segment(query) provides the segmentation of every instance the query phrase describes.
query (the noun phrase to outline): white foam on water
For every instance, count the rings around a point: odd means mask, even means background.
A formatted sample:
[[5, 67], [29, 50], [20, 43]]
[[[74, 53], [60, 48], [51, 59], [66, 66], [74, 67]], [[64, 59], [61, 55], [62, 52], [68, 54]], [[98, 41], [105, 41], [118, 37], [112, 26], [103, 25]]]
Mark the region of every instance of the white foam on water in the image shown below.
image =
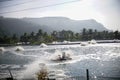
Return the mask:
[[2, 54], [6, 51], [4, 47], [0, 47], [0, 53]]
[[116, 52], [115, 50], [111, 50], [107, 52], [103, 55], [108, 58], [109, 58], [110, 61], [111, 58], [115, 58], [120, 57], [120, 52]]
[[[73, 52], [71, 50], [55, 50], [55, 52], [52, 54], [48, 58], [49, 61], [53, 61], [53, 62], [51, 63], [51, 65], [56, 65], [56, 64], [59, 64], [59, 62], [56, 63], [56, 62], [54, 63], [54, 61], [53, 60], [56, 60], [59, 59], [59, 56], [62, 56], [62, 53], [65, 52], [66, 55], [69, 55], [71, 58], [73, 57]], [[49, 65], [50, 65], [50, 62]], [[67, 62], [67, 61], [66, 61]], [[61, 63], [61, 62], [60, 62]]]
[[3, 65], [0, 65], [0, 68], [3, 69], [10, 67], [10, 65], [5, 64], [1, 64]]
[[24, 48], [21, 46], [16, 46], [15, 49], [15, 51], [24, 51]]
[[42, 48], [48, 47], [45, 43], [41, 43], [40, 46]]
[[46, 59], [49, 53], [45, 52], [44, 51], [44, 55], [40, 56], [38, 56], [37, 60], [26, 66], [26, 69], [21, 72], [17, 78], [22, 79], [30, 79], [34, 78], [34, 80], [37, 76], [37, 72], [42, 68], [40, 66], [45, 63], [46, 64], [49, 62], [46, 62]]
[[[36, 55], [31, 55], [31, 56], [35, 56], [39, 58], [40, 59], [38, 59], [34, 62], [28, 65], [27, 66], [26, 70], [22, 71], [19, 75], [18, 77], [22, 79], [34, 78], [36, 77], [36, 73], [40, 70], [40, 68], [39, 64], [41, 63], [45, 63], [48, 68], [51, 66], [63, 64], [71, 64], [84, 60], [92, 60], [90, 59], [101, 61], [108, 61], [112, 59], [113, 58], [115, 58], [120, 57], [120, 47], [119, 45], [105, 44], [97, 44], [93, 45], [84, 46], [76, 45], [66, 45], [54, 46], [47, 48], [43, 48], [45, 49], [41, 48], [40, 49], [38, 48], [34, 49], [33, 47], [33, 49], [29, 48], [24, 50], [38, 50], [43, 51], [43, 55], [37, 56], [39, 55], [34, 54]], [[71, 60], [60, 62], [54, 62], [50, 60], [53, 59], [54, 59], [58, 57], [58, 55], [61, 55], [63, 51], [69, 54], [71, 55], [69, 56], [73, 59]], [[76, 52], [78, 51], [73, 49], [75, 48], [76, 50], [76, 48], [82, 50], [83, 50], [83, 53]], [[30, 55], [19, 54], [15, 52], [15, 54], [22, 56], [30, 56]], [[89, 53], [88, 54], [84, 54], [84, 51], [87, 51], [88, 49]], [[49, 50], [50, 50], [52, 49], [56, 50], [52, 52], [54, 53], [49, 52]], [[59, 73], [60, 77], [62, 75], [64, 76], [62, 72], [60, 75]], [[91, 53], [91, 51], [95, 52], [96, 53]], [[74, 53], [78, 53], [77, 55]], [[48, 50], [48, 51], [44, 51], [47, 50]], [[41, 54], [40, 52], [39, 54]], [[94, 50], [96, 51], [93, 51]]]
[[[41, 65], [45, 63], [46, 67], [47, 68], [43, 67], [47, 70], [49, 71], [47, 72], [51, 71], [53, 72], [54, 71], [55, 71], [55, 75], [58, 76], [56, 77], [65, 76], [64, 71], [60, 70], [57, 69], [57, 70], [49, 68], [49, 64], [48, 66], [47, 63], [43, 61], [38, 60], [34, 62], [33, 63], [26, 66], [27, 68], [20, 73], [17, 78], [18, 79], [34, 79], [32, 78], [36, 79], [37, 77], [37, 73], [42, 69], [44, 68], [40, 66], [43, 66]], [[58, 75], [56, 75], [56, 74], [57, 74]]]
[[17, 78], [20, 79], [27, 79], [36, 78], [36, 75], [37, 73], [40, 69], [39, 63], [41, 62], [38, 61], [37, 61], [33, 62], [33, 63], [26, 66], [27, 67], [25, 71], [24, 69], [19, 75]]

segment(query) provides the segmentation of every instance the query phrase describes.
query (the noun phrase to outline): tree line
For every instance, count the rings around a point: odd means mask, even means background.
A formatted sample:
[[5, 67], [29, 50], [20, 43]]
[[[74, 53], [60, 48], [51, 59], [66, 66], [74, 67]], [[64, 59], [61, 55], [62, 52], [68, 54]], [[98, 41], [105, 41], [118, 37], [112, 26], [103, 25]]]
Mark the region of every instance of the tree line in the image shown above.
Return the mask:
[[29, 33], [25, 33], [22, 35], [18, 37], [16, 34], [11, 35], [13, 36], [8, 36], [6, 35], [0, 36], [0, 44], [15, 44], [19, 42], [21, 42], [25, 44], [35, 44], [46, 43], [50, 43], [54, 41], [65, 41], [63, 40], [72, 41], [85, 41], [93, 39], [98, 40], [107, 40], [120, 39], [120, 32], [118, 31], [99, 31], [91, 29], [88, 29], [84, 28], [80, 33], [76, 33], [72, 31], [68, 30], [56, 31], [51, 32], [53, 33], [47, 34], [49, 33], [42, 31], [44, 30], [39, 29], [37, 33], [33, 32]]

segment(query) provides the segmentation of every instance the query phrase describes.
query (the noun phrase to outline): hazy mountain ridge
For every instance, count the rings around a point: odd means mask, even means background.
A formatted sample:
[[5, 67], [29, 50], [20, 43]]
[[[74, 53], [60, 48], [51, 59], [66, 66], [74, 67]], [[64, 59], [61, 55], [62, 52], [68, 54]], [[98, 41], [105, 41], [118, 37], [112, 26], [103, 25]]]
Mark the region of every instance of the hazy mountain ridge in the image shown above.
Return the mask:
[[42, 30], [47, 32], [49, 33], [53, 31], [54, 30], [59, 31], [64, 29], [65, 30], [70, 30], [76, 32], [80, 32], [83, 28], [90, 29], [97, 29], [99, 31], [107, 30], [103, 25], [99, 23], [92, 19], [88, 20], [72, 20], [68, 18], [64, 17], [45, 17], [41, 18], [24, 18], [20, 19], [14, 18], [0, 18], [0, 28], [1, 28], [5, 31], [9, 32], [11, 34], [16, 33], [20, 35], [24, 33], [24, 32], [28, 32], [28, 33], [33, 31], [36, 32], [39, 30], [37, 29], [42, 29]]
[[107, 30], [103, 25], [99, 23], [92, 19], [88, 20], [72, 20], [68, 18], [64, 17], [44, 17], [42, 18], [37, 18], [39, 19], [33, 18], [24, 18], [23, 20], [33, 23], [40, 25], [44, 25], [48, 26], [49, 29], [49, 27], [52, 28], [54, 30], [63, 30], [63, 29], [67, 30], [71, 30], [75, 32], [80, 32], [80, 30], [84, 28], [91, 29], [98, 29], [100, 31]]
[[25, 33], [23, 32], [25, 32], [29, 33], [33, 31], [35, 32], [39, 31], [37, 30], [42, 26], [38, 25], [28, 22], [26, 22], [20, 19], [12, 18], [3, 18], [1, 19], [0, 20], [0, 25], [1, 29], [7, 32], [8, 33], [10, 34], [8, 35], [15, 34], [13, 33], [20, 35]]

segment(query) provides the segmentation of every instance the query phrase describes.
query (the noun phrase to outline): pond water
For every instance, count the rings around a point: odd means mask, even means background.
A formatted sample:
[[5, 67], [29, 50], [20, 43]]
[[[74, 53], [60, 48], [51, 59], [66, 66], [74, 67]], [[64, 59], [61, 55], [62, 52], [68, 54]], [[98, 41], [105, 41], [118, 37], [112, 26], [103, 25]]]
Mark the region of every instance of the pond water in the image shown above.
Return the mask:
[[[43, 63], [45, 64], [48, 70], [52, 70], [57, 72], [60, 74], [57, 76], [71, 77], [72, 80], [86, 80], [86, 69], [89, 69], [90, 80], [120, 80], [120, 43], [106, 43], [102, 44], [89, 44], [85, 46], [82, 46], [78, 44], [72, 45], [48, 45], [47, 47], [33, 46], [21, 46], [23, 49], [20, 51], [16, 51], [16, 46], [8, 47], [3, 47], [6, 49], [2, 52], [0, 52], [0, 78], [10, 77], [9, 76], [9, 74], [8, 69], [12, 71], [13, 77], [19, 80], [20, 79], [36, 79], [36, 74], [39, 70], [40, 68], [40, 64]], [[69, 53], [72, 60], [59, 62], [52, 61], [52, 59], [56, 57], [57, 55], [62, 53], [63, 52]], [[68, 80], [70, 80], [69, 78]]]

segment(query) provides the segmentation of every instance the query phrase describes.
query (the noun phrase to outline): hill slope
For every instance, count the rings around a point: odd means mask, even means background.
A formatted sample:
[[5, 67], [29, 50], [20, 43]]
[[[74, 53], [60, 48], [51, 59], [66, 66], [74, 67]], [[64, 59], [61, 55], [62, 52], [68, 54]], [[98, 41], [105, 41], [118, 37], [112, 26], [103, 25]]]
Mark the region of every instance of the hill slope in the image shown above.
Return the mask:
[[42, 18], [24, 18], [20, 19], [12, 18], [0, 18], [0, 30], [1, 28], [3, 32], [4, 31], [10, 34], [16, 33], [16, 34], [20, 35], [24, 33], [25, 32], [29, 33], [33, 31], [35, 32], [39, 30], [37, 29], [42, 29], [42, 30], [50, 33], [51, 32], [54, 30], [55, 30], [59, 31], [64, 29], [65, 30], [71, 30], [75, 32], [80, 32], [83, 28], [90, 29], [97, 29], [99, 31], [107, 30], [103, 25], [99, 23], [92, 19], [88, 20], [72, 20], [68, 18], [62, 17], [46, 17]]
[[82, 28], [93, 29], [97, 29], [99, 31], [107, 30], [103, 25], [99, 23], [92, 19], [88, 20], [72, 20], [68, 18], [62, 17], [45, 17], [41, 18], [27, 18], [21, 19], [27, 22], [30, 22], [35, 24], [47, 26], [45, 27], [49, 28], [50, 31], [57, 30], [57, 31], [60, 30], [64, 30], [62, 29], [67, 30], [71, 30], [75, 32], [80, 32], [80, 30], [84, 29]]

